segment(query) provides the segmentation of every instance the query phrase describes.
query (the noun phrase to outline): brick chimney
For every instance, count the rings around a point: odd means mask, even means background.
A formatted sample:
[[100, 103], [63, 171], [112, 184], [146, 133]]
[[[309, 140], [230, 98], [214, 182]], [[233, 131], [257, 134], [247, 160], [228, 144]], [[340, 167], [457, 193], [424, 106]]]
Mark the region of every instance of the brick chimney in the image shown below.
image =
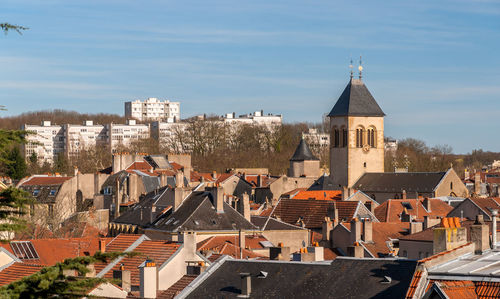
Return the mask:
[[349, 246], [347, 249], [348, 253], [348, 257], [349, 256], [357, 258], [364, 258], [364, 249], [357, 241], [353, 246]]
[[322, 224], [322, 240], [329, 241], [330, 241], [330, 238], [331, 232], [333, 228], [333, 223], [330, 219], [329, 217], [325, 217], [325, 221]]
[[363, 224], [363, 229], [362, 240], [365, 242], [373, 242], [372, 233], [373, 235], [373, 222], [369, 219], [364, 219]]
[[423, 230], [423, 222], [410, 222], [410, 234], [412, 234], [420, 232]]
[[422, 202], [423, 205], [425, 209], [429, 212], [431, 212], [431, 201], [430, 199], [426, 197]]
[[245, 192], [242, 196], [242, 198], [240, 202], [240, 213], [244, 216], [246, 220], [250, 221], [251, 219], [250, 212], [250, 208], [249, 195]]
[[351, 232], [350, 235], [350, 243], [353, 244], [358, 241], [361, 240], [361, 232], [362, 230], [361, 223], [358, 219], [354, 218], [350, 223]]
[[177, 171], [175, 175], [176, 185], [175, 187], [178, 188], [183, 188], [184, 186], [184, 173], [181, 171]]
[[481, 180], [480, 173], [478, 172], [476, 172], [474, 178], [474, 192], [476, 196], [479, 196], [481, 193]]
[[103, 253], [107, 252], [106, 251], [106, 240], [100, 239], [99, 242], [99, 251], [101, 251]]
[[251, 274], [249, 273], [240, 273], [241, 281], [241, 295], [237, 296], [239, 297], [246, 298], [250, 298], [251, 292]]
[[461, 227], [458, 216], [454, 218], [442, 218], [442, 227], [438, 227], [433, 229], [434, 236], [433, 243], [433, 255], [438, 253], [456, 248], [467, 243], [467, 232], [465, 227]]
[[157, 278], [158, 274], [156, 265], [154, 261], [148, 259], [139, 266], [140, 270], [140, 298], [156, 298], [157, 294], [158, 284]]
[[489, 238], [489, 226], [484, 223], [484, 219], [482, 214], [476, 215], [476, 220], [474, 224], [470, 226], [470, 230], [471, 242], [473, 242], [475, 247], [475, 254], [482, 254], [486, 250], [490, 249]]
[[243, 259], [243, 250], [244, 250], [246, 246], [245, 241], [246, 238], [245, 231], [241, 230], [239, 230], [239, 239], [240, 255], [240, 259]]
[[125, 270], [125, 268], [123, 264], [121, 264], [120, 269], [121, 270], [114, 270], [113, 273], [113, 279], [121, 280], [119, 285], [123, 290], [127, 292], [127, 293], [131, 291], [131, 271], [129, 270]]

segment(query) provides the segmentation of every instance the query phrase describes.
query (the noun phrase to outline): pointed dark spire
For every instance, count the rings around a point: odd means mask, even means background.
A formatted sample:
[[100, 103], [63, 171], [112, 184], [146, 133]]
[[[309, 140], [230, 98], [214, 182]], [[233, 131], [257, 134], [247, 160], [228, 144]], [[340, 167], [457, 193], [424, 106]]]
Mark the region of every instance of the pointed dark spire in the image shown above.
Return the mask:
[[306, 141], [302, 138], [297, 148], [296, 149], [294, 154], [290, 160], [291, 161], [296, 161], [315, 160], [319, 160], [318, 158], [313, 155]]
[[361, 79], [352, 79], [351, 79], [329, 114], [328, 117], [339, 116], [386, 116]]

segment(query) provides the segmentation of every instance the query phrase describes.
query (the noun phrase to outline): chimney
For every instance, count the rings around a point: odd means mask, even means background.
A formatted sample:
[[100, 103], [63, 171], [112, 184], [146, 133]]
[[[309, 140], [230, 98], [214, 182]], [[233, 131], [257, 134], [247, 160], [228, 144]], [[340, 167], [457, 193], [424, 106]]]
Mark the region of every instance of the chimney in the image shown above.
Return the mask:
[[492, 211], [491, 209], [492, 219], [492, 249], [496, 249], [497, 235], [497, 219], [498, 211], [497, 209], [493, 209]]
[[120, 270], [114, 270], [113, 273], [113, 279], [121, 280], [120, 281], [120, 285], [119, 285], [123, 290], [127, 292], [127, 293], [131, 291], [131, 271], [129, 270], [125, 270], [123, 263], [122, 263], [120, 267]]
[[338, 209], [336, 208], [336, 204], [334, 201], [333, 203], [329, 203], [327, 213], [327, 218], [328, 216], [330, 220], [333, 219], [333, 228], [334, 228], [339, 224], [339, 220]]
[[473, 242], [475, 247], [475, 254], [482, 254], [485, 250], [489, 249], [489, 227], [484, 223], [484, 219], [482, 214], [476, 215], [476, 220], [474, 224], [470, 226], [470, 230], [471, 242]]
[[217, 172], [214, 170], [212, 174], [212, 179], [215, 180], [217, 179]]
[[318, 244], [319, 243], [315, 242], [314, 246], [309, 246], [307, 249], [310, 254], [312, 254], [313, 258], [313, 261], [324, 261], [324, 247], [318, 246]]
[[365, 219], [363, 222], [363, 235], [362, 240], [365, 242], [373, 242], [372, 236], [373, 232], [373, 224], [371, 220], [369, 219]]
[[161, 187], [163, 187], [167, 185], [168, 185], [168, 181], [167, 179], [168, 177], [166, 173], [161, 173], [160, 176], [160, 181]]
[[427, 211], [427, 212], [431, 212], [431, 203], [430, 199], [426, 197], [423, 201], [422, 203], [424, 207]]
[[407, 197], [406, 190], [403, 190], [402, 193], [402, 199], [407, 199]]
[[333, 228], [333, 224], [329, 217], [325, 217], [325, 220], [322, 225], [322, 240], [329, 241], [330, 241], [330, 238], [331, 232]]
[[99, 248], [100, 252], [105, 253], [106, 251], [106, 240], [100, 239], [99, 242]]
[[246, 245], [245, 242], [245, 232], [243, 230], [239, 230], [239, 239], [240, 255], [240, 259], [243, 259], [243, 250], [244, 250]]
[[192, 231], [185, 231], [179, 234], [179, 238], [182, 238], [182, 242], [186, 253], [185, 258], [188, 261], [192, 261], [197, 260], [197, 241], [196, 232]]
[[474, 192], [476, 196], [479, 196], [481, 193], [481, 180], [480, 173], [478, 172], [475, 173], [474, 182]]
[[357, 218], [354, 218], [350, 223], [351, 232], [350, 235], [350, 243], [353, 244], [358, 241], [361, 240], [361, 224]]
[[241, 281], [241, 295], [237, 297], [244, 298], [249, 298], [251, 293], [251, 277], [250, 273], [240, 273]]
[[242, 214], [245, 218], [248, 222], [249, 221], [251, 220], [250, 213], [250, 208], [249, 195], [245, 192], [242, 196], [242, 200], [240, 201], [242, 206], [241, 207]]
[[77, 166], [75, 164], [74, 169], [74, 176], [77, 176], [79, 171]]
[[353, 246], [349, 246], [347, 249], [348, 253], [348, 257], [349, 256], [357, 258], [364, 258], [364, 248], [357, 242], [355, 242]]
[[290, 261], [290, 247], [285, 247], [281, 246], [284, 244], [280, 243], [278, 245], [280, 246], [276, 247], [270, 247], [269, 250], [269, 259], [271, 260]]
[[176, 183], [175, 181], [176, 186], [174, 187], [179, 188], [183, 188], [184, 186], [184, 175], [182, 171], [177, 171], [175, 175], [175, 177]]
[[422, 231], [423, 227], [423, 223], [421, 222], [410, 222], [410, 234], [412, 234], [417, 233]]
[[342, 200], [346, 200], [350, 197], [351, 189], [346, 186], [343, 186], [342, 189]]
[[140, 270], [140, 298], [156, 298], [157, 292], [157, 268], [155, 262], [154, 262], [148, 258], [139, 266]]
[[424, 230], [428, 228], [436, 225], [440, 223], [441, 220], [438, 218], [432, 218], [429, 216], [424, 216], [423, 230]]
[[433, 255], [438, 253], [456, 248], [467, 243], [467, 231], [465, 227], [461, 227], [459, 217], [453, 218], [442, 218], [442, 227], [437, 227], [433, 229], [434, 236], [433, 243]]
[[260, 174], [258, 174], [257, 177], [257, 187], [262, 187], [262, 179]]

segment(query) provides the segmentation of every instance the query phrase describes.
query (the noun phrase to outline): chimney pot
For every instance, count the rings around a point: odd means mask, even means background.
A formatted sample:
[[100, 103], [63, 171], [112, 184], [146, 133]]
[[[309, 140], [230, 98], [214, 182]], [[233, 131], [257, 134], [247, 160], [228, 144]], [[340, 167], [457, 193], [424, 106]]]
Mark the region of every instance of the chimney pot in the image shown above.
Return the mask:
[[251, 277], [250, 273], [240, 273], [241, 281], [241, 297], [244, 297], [249, 298], [251, 293]]
[[99, 250], [103, 253], [107, 252], [106, 251], [106, 240], [100, 239], [99, 242]]
[[147, 259], [140, 267], [140, 298], [156, 298], [158, 286], [157, 281], [157, 274], [158, 276], [156, 264], [151, 260]]

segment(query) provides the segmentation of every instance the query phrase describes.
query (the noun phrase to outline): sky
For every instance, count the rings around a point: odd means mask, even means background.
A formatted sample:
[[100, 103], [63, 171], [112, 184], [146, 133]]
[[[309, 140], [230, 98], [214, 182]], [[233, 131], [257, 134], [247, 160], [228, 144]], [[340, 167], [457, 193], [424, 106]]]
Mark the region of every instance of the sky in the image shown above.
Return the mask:
[[330, 111], [349, 80], [349, 59], [354, 59], [355, 69], [361, 54], [364, 68], [363, 80], [385, 113], [385, 135], [398, 139], [409, 137], [424, 140], [429, 145], [450, 145], [456, 153], [466, 153], [476, 149], [500, 151], [499, 125], [500, 107], [500, 0], [338, 1], [297, 1], [293, 0], [211, 1], [46, 0], [42, 1], [0, 0], [0, 23], [8, 22], [29, 27], [22, 35], [12, 32], [6, 35], [0, 34], [0, 104], [8, 107], [0, 116], [8, 116], [36, 110], [63, 109], [89, 113], [97, 112], [123, 114], [125, 101], [152, 97], [181, 101], [181, 118], [204, 113], [220, 115], [231, 112], [242, 114], [263, 109], [265, 113], [282, 114], [285, 122], [318, 122]]

